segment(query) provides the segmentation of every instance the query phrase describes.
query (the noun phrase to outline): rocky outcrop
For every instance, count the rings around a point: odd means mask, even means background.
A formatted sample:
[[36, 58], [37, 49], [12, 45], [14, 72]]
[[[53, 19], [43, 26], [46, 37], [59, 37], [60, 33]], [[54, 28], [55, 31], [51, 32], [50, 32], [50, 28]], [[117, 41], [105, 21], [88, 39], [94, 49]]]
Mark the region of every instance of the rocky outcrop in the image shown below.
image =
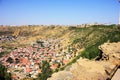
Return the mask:
[[116, 43], [104, 43], [103, 45], [99, 46], [99, 49], [102, 50], [103, 54], [102, 55], [102, 60], [107, 60], [117, 65], [120, 65], [120, 42]]
[[47, 79], [50, 80], [73, 80], [73, 74], [69, 71], [61, 71], [57, 73], [54, 73], [51, 78]]
[[51, 78], [47, 79], [50, 80], [105, 80], [109, 78], [111, 78], [112, 75], [110, 74], [115, 72], [113, 71], [117, 68], [116, 67], [120, 65], [120, 42], [116, 43], [106, 43], [100, 46], [99, 47], [100, 51], [101, 49], [103, 53], [102, 55], [103, 55], [101, 60], [100, 61], [90, 60], [85, 59], [81, 58], [75, 63], [70, 66], [69, 66], [63, 71], [59, 71], [58, 73], [54, 73]]
[[52, 77], [47, 80], [107, 80], [105, 79], [109, 78], [110, 73], [112, 70], [113, 69], [114, 69], [116, 65], [113, 64], [108, 61], [97, 61], [91, 60], [93, 61], [89, 60], [80, 58], [81, 59], [77, 60], [77, 62], [73, 64], [68, 68], [70, 69], [66, 69], [63, 71], [61, 71], [52, 75]]

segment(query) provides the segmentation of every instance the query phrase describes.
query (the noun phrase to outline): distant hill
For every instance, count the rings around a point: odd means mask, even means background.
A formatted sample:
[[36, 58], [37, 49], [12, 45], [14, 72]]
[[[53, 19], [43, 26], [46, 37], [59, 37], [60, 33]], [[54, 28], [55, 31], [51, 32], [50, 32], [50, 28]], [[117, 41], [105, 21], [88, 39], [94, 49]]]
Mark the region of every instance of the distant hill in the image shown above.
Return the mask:
[[[23, 47], [27, 45], [29, 45], [37, 40], [41, 39], [58, 38], [64, 39], [63, 44], [65, 46], [71, 45], [74, 49], [86, 49], [86, 51], [82, 53], [81, 57], [82, 56], [90, 59], [94, 58], [99, 55], [100, 52], [98, 50], [97, 46], [98, 46], [103, 43], [108, 41], [111, 42], [116, 42], [120, 41], [120, 31], [117, 27], [117, 25], [94, 25], [87, 27], [80, 27], [72, 26], [68, 27], [62, 26], [57, 26], [51, 25], [53, 26], [26, 26], [16, 27], [18, 26], [10, 27], [0, 27], [0, 36], [5, 35], [17, 36], [18, 38], [17, 40], [9, 42], [5, 42], [2, 44], [0, 46], [3, 46], [4, 48], [13, 49], [19, 47]], [[90, 52], [91, 50], [91, 54]]]

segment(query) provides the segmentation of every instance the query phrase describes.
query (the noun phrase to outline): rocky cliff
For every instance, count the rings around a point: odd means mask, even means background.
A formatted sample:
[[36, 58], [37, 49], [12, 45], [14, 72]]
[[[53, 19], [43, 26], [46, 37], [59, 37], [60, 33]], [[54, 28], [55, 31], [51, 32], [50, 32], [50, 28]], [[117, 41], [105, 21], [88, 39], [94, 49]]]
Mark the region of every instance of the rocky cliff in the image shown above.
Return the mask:
[[103, 45], [99, 46], [99, 49], [102, 50], [103, 54], [102, 53], [102, 57], [103, 55], [102, 60], [107, 60], [117, 65], [120, 65], [120, 42], [116, 43], [104, 43]]

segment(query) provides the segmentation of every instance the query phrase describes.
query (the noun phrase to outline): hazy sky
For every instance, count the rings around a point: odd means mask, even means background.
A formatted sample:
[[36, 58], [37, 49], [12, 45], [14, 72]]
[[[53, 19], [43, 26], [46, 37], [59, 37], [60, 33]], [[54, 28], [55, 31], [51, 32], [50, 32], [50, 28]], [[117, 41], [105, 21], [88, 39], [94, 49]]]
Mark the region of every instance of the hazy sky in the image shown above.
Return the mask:
[[118, 23], [118, 14], [120, 10], [120, 3], [118, 3], [118, 0], [0, 0], [0, 24], [7, 25], [17, 25], [34, 24], [74, 24], [91, 23], [97, 22], [100, 23]]

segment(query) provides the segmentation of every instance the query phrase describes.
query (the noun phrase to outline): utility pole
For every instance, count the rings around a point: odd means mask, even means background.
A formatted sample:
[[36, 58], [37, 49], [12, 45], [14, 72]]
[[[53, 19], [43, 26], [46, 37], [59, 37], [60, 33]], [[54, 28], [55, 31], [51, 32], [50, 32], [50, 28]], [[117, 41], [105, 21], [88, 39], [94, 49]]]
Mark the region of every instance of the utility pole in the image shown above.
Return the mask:
[[[119, 20], [118, 24], [120, 25], [120, 9], [119, 12]], [[117, 1], [120, 3], [120, 0]]]
[[120, 9], [118, 12], [118, 25], [120, 25]]
[[[119, 16], [118, 25], [119, 30], [120, 28], [120, 9], [119, 11]], [[120, 3], [120, 0], [117, 1]]]

